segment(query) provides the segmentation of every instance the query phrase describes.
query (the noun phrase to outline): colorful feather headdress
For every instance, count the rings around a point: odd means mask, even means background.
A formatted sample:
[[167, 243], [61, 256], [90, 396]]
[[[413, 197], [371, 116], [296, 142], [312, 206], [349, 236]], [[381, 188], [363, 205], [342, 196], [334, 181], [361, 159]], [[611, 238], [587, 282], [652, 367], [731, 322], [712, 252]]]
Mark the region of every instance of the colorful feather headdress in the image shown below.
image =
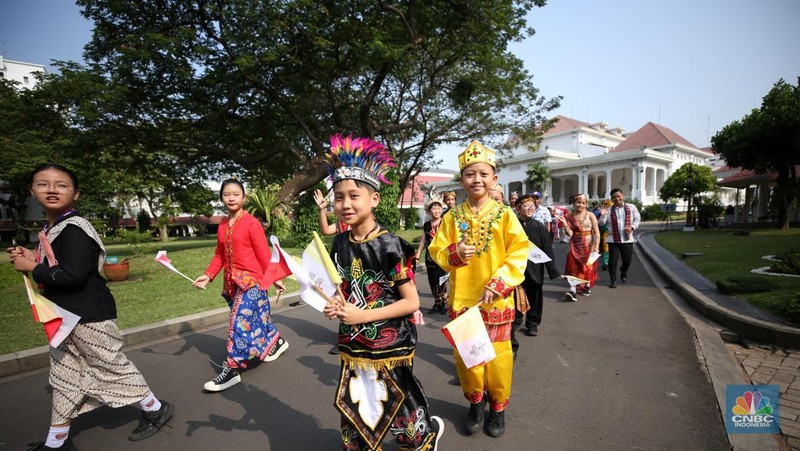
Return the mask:
[[359, 180], [369, 184], [377, 191], [382, 183], [391, 184], [385, 177], [390, 169], [396, 167], [396, 163], [385, 146], [368, 138], [354, 138], [350, 136], [345, 137], [340, 134], [330, 136], [330, 152], [327, 156], [328, 171], [334, 183], [346, 179]]

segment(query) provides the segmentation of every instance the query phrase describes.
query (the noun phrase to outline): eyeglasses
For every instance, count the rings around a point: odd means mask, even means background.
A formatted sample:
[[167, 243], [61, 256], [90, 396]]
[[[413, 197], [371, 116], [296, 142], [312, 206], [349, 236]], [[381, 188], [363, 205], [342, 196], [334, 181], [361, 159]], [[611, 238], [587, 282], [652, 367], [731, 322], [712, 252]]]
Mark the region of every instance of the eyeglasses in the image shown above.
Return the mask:
[[74, 188], [70, 185], [62, 182], [58, 182], [52, 185], [45, 182], [37, 182], [32, 185], [32, 190], [37, 193], [44, 193], [52, 191], [62, 194], [70, 192]]

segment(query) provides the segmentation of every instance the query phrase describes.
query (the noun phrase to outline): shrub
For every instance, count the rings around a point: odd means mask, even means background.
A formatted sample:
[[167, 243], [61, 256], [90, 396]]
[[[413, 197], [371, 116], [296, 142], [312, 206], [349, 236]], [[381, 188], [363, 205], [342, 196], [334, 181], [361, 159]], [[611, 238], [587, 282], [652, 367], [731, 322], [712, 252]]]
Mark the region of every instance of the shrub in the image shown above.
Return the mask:
[[147, 232], [150, 228], [151, 219], [148, 213], [144, 210], [140, 210], [137, 216], [136, 220], [139, 232], [142, 233]]
[[779, 254], [775, 257], [780, 261], [772, 264], [769, 272], [788, 274], [800, 275], [800, 251], [792, 249], [790, 249], [785, 252]]
[[419, 209], [412, 207], [406, 210], [405, 220], [405, 224], [404, 226], [405, 230], [414, 230], [419, 220]]
[[666, 213], [662, 211], [662, 204], [655, 203], [657, 204], [652, 204], [644, 208], [641, 212], [642, 219], [643, 221], [664, 220], [666, 219]]
[[786, 305], [784, 313], [784, 317], [795, 324], [800, 323], [800, 291], [798, 291], [793, 298], [789, 299]]
[[[314, 200], [313, 196], [314, 190], [319, 189], [325, 193], [326, 187], [324, 183], [320, 183], [309, 188], [299, 197], [297, 202], [294, 207], [295, 219], [293, 225], [293, 235], [296, 245], [304, 245], [310, 242], [312, 238], [312, 232], [316, 230], [319, 234], [319, 210]], [[329, 215], [329, 224], [335, 224], [331, 219]]]
[[142, 232], [121, 228], [116, 231], [116, 234], [120, 241], [127, 243], [132, 250], [135, 256], [139, 256], [145, 253], [145, 244], [152, 242], [152, 237], [149, 232]]

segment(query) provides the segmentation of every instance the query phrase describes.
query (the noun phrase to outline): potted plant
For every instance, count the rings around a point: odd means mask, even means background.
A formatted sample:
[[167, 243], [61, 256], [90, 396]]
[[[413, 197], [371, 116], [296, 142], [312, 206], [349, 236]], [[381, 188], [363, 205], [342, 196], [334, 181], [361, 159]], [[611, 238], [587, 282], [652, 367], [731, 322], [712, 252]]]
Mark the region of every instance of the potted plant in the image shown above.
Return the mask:
[[129, 264], [127, 258], [121, 261], [115, 256], [107, 256], [103, 266], [103, 271], [108, 281], [114, 282], [127, 280], [129, 275]]

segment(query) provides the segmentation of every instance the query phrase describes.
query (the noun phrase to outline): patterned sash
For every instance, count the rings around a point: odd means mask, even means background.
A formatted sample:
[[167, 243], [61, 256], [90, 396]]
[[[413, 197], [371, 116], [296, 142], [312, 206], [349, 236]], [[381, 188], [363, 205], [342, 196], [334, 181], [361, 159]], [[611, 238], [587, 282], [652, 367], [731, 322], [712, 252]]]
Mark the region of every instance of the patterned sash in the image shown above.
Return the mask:
[[[619, 231], [617, 213], [617, 207], [612, 207], [611, 213], [611, 217], [613, 240], [614, 243], [621, 243], [622, 241], [621, 236]], [[631, 225], [631, 210], [629, 204], [624, 204], [623, 207], [625, 211], [625, 228], [630, 227]], [[626, 239], [628, 234], [626, 232]]]

